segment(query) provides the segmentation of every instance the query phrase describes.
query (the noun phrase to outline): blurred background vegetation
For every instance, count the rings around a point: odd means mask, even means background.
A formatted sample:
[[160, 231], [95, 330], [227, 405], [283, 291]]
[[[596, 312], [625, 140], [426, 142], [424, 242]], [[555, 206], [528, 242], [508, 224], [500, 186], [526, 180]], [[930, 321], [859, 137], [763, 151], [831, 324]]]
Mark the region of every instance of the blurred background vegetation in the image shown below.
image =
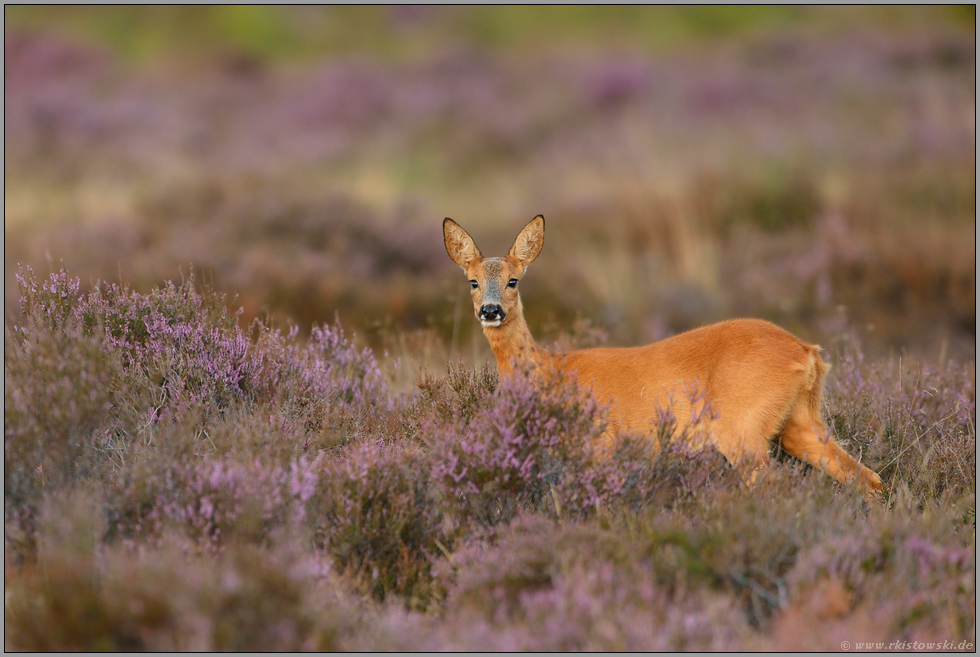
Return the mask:
[[908, 7], [173, 7], [5, 7], [5, 313], [17, 316], [17, 263], [31, 264], [39, 273], [65, 266], [87, 286], [102, 278], [145, 289], [195, 270], [244, 308], [244, 321], [263, 315], [301, 328], [338, 319], [372, 347], [441, 369], [447, 359], [486, 360], [491, 356], [470, 309], [465, 281], [443, 251], [440, 220], [449, 215], [468, 229], [486, 254], [503, 254], [520, 228], [538, 212], [549, 220], [545, 251], [521, 286], [529, 323], [543, 342], [637, 344], [733, 315], [763, 316], [826, 346], [848, 335], [870, 354], [909, 353], [935, 360], [974, 360], [976, 331], [975, 6]]
[[11, 27], [43, 30], [102, 43], [127, 62], [138, 63], [160, 58], [205, 58], [234, 51], [269, 61], [316, 62], [325, 58], [359, 55], [387, 62], [425, 59], [451, 46], [511, 56], [537, 55], [562, 50], [596, 53], [668, 54], [674, 51], [717, 45], [719, 40], [737, 43], [745, 39], [774, 32], [820, 35], [881, 31], [893, 35], [912, 34], [926, 27], [973, 32], [976, 7], [969, 5], [918, 7], [860, 7], [819, 9], [795, 6], [599, 7], [506, 7], [438, 8], [403, 5], [390, 7], [374, 6], [296, 7], [255, 5], [194, 7], [148, 6], [42, 8], [24, 5], [5, 8], [5, 19]]

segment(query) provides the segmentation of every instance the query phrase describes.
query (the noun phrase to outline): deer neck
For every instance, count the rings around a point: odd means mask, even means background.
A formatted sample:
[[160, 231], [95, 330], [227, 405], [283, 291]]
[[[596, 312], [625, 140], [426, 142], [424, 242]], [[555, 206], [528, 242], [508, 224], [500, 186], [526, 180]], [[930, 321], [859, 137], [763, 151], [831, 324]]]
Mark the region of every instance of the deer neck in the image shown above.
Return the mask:
[[498, 327], [484, 327], [483, 330], [489, 342], [497, 362], [497, 369], [501, 376], [509, 376], [515, 369], [530, 368], [536, 368], [544, 364], [550, 355], [548, 351], [538, 345], [531, 334], [523, 315], [522, 307], [519, 305], [511, 320]]

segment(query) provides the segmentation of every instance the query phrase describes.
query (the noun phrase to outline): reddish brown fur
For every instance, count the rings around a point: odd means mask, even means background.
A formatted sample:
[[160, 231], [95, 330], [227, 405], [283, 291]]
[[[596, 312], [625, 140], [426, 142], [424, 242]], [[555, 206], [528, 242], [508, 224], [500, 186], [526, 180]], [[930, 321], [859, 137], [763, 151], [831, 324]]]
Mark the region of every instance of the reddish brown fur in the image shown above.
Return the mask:
[[[869, 492], [882, 490], [880, 478], [844, 451], [829, 432], [821, 416], [823, 378], [829, 367], [819, 356], [819, 347], [806, 343], [771, 322], [755, 319], [737, 319], [706, 326], [642, 347], [585, 349], [564, 354], [553, 354], [536, 344], [528, 329], [517, 289], [505, 287], [508, 281], [522, 277], [543, 246], [544, 219], [539, 215], [522, 230], [507, 256], [488, 263], [467, 233], [449, 218], [443, 224], [448, 255], [479, 285], [471, 291], [478, 318], [487, 289], [500, 289], [500, 304], [506, 314], [499, 326], [484, 325], [484, 332], [494, 353], [501, 376], [507, 376], [517, 367], [557, 367], [572, 374], [610, 408], [612, 422], [618, 428], [645, 432], [655, 428], [660, 413], [669, 408], [677, 420], [679, 430], [689, 427], [695, 414], [704, 415], [704, 398], [710, 405], [706, 426], [708, 439], [751, 480], [756, 469], [767, 462], [770, 443], [776, 439], [787, 452], [810, 463], [844, 483], [855, 480]], [[495, 273], [496, 281], [487, 280], [487, 269]]]

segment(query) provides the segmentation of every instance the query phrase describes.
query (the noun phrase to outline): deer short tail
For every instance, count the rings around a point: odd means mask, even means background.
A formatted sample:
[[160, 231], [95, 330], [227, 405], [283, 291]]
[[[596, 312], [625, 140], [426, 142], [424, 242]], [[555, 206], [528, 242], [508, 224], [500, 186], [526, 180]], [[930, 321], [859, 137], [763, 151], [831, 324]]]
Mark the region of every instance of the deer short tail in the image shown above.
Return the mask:
[[807, 358], [800, 366], [804, 375], [797, 403], [791, 411], [780, 436], [780, 444], [788, 453], [817, 467], [844, 484], [857, 483], [871, 493], [880, 491], [883, 487], [877, 474], [862, 465], [840, 446], [828, 429], [821, 415], [823, 380], [830, 366], [821, 359], [818, 352], [820, 348], [815, 345], [807, 345]]

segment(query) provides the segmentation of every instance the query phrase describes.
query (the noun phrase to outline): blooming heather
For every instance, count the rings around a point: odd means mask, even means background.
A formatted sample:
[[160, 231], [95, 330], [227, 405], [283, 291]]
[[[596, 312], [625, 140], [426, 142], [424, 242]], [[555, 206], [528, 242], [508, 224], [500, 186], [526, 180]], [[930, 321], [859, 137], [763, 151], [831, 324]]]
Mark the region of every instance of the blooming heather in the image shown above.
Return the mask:
[[308, 339], [255, 322], [245, 331], [223, 297], [188, 281], [143, 292], [97, 282], [89, 293], [63, 270], [45, 279], [21, 271], [22, 319], [5, 327], [4, 533], [7, 580], [6, 640], [13, 646], [49, 650], [152, 649], [595, 650], [829, 648], [874, 626], [874, 638], [975, 638], [975, 377], [969, 366], [865, 360], [858, 349], [836, 357], [825, 410], [840, 440], [882, 473], [889, 497], [874, 503], [790, 458], [781, 458], [749, 487], [743, 484], [721, 455], [676, 436], [674, 418], [665, 412], [654, 436], [626, 434], [606, 444], [604, 409], [562, 376], [498, 378], [492, 369], [453, 364], [444, 377], [424, 372], [415, 391], [397, 392], [388, 386], [389, 372], [338, 326], [314, 327]]

